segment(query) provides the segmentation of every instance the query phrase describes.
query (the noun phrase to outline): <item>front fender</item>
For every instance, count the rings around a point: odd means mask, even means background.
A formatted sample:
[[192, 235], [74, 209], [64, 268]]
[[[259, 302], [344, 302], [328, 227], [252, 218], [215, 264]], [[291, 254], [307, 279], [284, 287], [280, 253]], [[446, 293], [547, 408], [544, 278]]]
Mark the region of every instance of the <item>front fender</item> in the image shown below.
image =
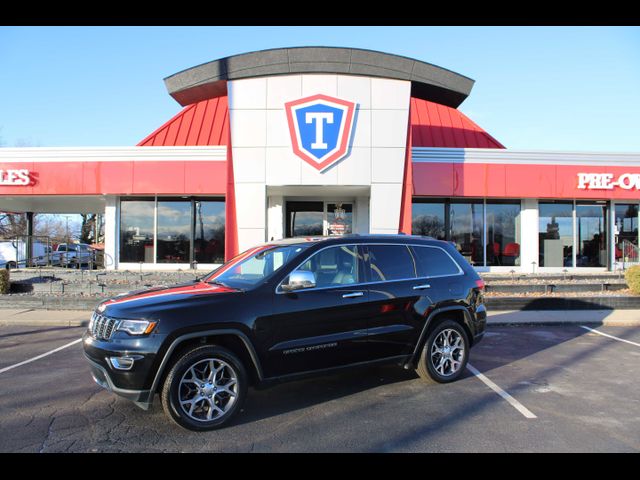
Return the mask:
[[248, 336], [240, 330], [228, 328], [226, 329], [213, 329], [187, 333], [179, 336], [175, 338], [164, 352], [161, 362], [155, 374], [151, 389], [151, 392], [155, 392], [159, 386], [160, 381], [167, 366], [173, 352], [184, 342], [192, 339], [211, 336], [230, 335], [238, 337], [242, 341], [250, 356], [256, 370], [259, 381], [263, 380], [263, 375], [261, 365], [257, 354]]

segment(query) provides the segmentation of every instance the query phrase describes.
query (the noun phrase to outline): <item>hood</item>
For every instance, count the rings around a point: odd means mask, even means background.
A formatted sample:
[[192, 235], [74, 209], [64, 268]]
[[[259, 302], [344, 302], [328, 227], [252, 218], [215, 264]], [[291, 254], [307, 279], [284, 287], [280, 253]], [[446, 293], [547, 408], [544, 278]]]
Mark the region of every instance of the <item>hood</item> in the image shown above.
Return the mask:
[[127, 318], [126, 312], [130, 312], [144, 310], [149, 312], [156, 308], [162, 308], [163, 306], [174, 305], [179, 302], [197, 297], [201, 298], [215, 296], [223, 294], [239, 292], [240, 290], [233, 288], [199, 281], [199, 282], [169, 286], [149, 288], [125, 293], [109, 299], [103, 302], [98, 308], [99, 311], [104, 311], [106, 315], [110, 315], [123, 318]]

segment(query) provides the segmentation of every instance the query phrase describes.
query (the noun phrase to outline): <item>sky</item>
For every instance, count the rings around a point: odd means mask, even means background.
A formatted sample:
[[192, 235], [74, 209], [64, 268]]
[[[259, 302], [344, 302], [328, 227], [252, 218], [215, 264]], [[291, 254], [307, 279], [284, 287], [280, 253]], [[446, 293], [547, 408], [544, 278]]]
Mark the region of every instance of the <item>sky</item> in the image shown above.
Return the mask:
[[24, 146], [127, 146], [136, 144], [182, 109], [168, 94], [162, 79], [179, 71], [226, 56], [270, 48], [319, 45], [364, 48], [406, 56], [434, 64], [472, 78], [476, 82], [468, 99], [458, 108], [510, 149], [640, 152], [640, 27], [347, 27], [123, 27], [58, 27], [0, 27], [0, 145], [7, 147]]

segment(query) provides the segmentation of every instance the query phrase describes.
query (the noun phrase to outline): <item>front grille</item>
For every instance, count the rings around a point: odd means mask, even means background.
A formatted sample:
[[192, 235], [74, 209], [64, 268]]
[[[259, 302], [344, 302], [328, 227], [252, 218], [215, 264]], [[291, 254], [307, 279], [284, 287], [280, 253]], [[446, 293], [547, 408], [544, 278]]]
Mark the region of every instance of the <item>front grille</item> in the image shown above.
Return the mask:
[[116, 319], [110, 318], [100, 314], [94, 312], [92, 316], [91, 321], [89, 325], [89, 329], [92, 336], [97, 339], [106, 340], [110, 339], [116, 329]]

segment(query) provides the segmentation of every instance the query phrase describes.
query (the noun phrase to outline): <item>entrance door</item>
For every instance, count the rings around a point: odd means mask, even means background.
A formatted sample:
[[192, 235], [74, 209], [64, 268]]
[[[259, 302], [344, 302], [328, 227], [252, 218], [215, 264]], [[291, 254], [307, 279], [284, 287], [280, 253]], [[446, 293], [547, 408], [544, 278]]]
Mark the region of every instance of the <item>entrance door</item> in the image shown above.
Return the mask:
[[285, 209], [285, 234], [286, 238], [313, 236], [339, 236], [353, 233], [353, 202], [327, 201], [287, 201]]
[[606, 267], [607, 265], [607, 208], [606, 204], [576, 204], [576, 235], [577, 239], [576, 264], [577, 267]]
[[286, 204], [286, 214], [285, 218], [286, 226], [285, 234], [287, 238], [306, 236], [322, 236], [324, 231], [324, 203], [321, 201], [288, 201]]

